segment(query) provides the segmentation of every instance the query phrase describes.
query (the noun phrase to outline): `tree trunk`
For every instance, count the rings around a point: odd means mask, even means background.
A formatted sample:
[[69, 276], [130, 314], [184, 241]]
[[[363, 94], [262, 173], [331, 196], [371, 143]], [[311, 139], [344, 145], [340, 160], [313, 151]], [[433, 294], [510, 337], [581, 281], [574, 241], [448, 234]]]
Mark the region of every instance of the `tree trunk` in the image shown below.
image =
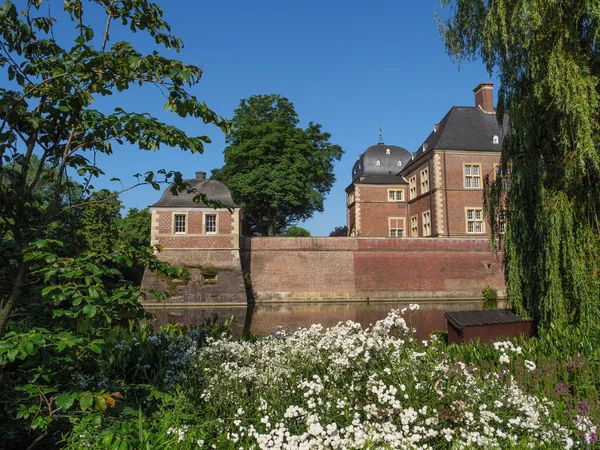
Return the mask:
[[9, 297], [7, 301], [0, 309], [0, 338], [4, 335], [6, 325], [9, 319], [11, 313], [17, 304], [21, 296], [23, 287], [24, 287], [27, 270], [27, 263], [21, 262], [12, 286], [12, 289]]

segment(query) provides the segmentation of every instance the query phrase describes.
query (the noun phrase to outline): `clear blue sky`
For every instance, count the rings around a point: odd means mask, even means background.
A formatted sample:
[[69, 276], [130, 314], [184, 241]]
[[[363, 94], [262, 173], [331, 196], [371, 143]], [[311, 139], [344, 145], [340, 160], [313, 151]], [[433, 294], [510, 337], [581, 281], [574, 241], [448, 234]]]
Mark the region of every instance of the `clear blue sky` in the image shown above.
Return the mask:
[[[378, 141], [378, 125], [383, 125], [385, 143], [403, 146], [413, 153], [452, 105], [474, 105], [473, 89], [479, 82], [491, 80], [480, 61], [458, 67], [446, 53], [434, 19], [435, 12], [444, 13], [436, 0], [314, 1], [293, 2], [279, 1], [253, 1], [206, 2], [180, 0], [175, 1], [159, 1], [175, 35], [183, 39], [186, 48], [178, 55], [169, 55], [204, 67], [204, 79], [191, 91], [220, 115], [230, 118], [241, 99], [256, 94], [279, 93], [293, 102], [303, 127], [310, 121], [319, 123], [332, 135], [331, 141], [342, 146], [346, 153], [335, 169], [337, 180], [325, 203], [325, 211], [302, 224], [314, 235], [327, 235], [336, 226], [346, 224], [345, 189], [350, 182], [351, 168], [358, 155]], [[132, 173], [162, 168], [179, 171], [190, 179], [197, 170], [209, 171], [223, 165], [224, 134], [214, 126], [206, 126], [199, 120], [183, 119], [163, 111], [163, 99], [156, 89], [143, 89], [115, 95], [112, 101], [119, 101], [126, 110], [146, 111], [193, 134], [208, 134], [214, 142], [206, 147], [204, 154], [192, 154], [175, 149], [162, 149], [157, 152], [145, 152], [125, 146], [116, 150], [114, 155], [99, 161], [109, 177], [120, 177], [125, 186], [133, 182]], [[158, 200], [160, 192], [144, 187], [125, 193], [121, 198], [127, 207], [142, 208]], [[153, 49], [148, 40], [137, 40], [137, 35], [126, 35], [145, 52]], [[98, 182], [95, 187], [120, 188], [116, 183]]]

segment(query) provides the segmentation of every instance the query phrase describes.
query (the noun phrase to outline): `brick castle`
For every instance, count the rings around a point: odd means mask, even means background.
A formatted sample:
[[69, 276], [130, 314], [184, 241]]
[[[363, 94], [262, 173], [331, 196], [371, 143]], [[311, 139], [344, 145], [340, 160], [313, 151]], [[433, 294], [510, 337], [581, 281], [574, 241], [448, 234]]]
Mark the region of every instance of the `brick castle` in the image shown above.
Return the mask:
[[[171, 303], [243, 303], [247, 301], [344, 301], [464, 298], [481, 298], [481, 289], [489, 284], [503, 294], [504, 282], [500, 256], [492, 255], [489, 244], [489, 224], [483, 213], [483, 178], [497, 176], [503, 137], [493, 106], [492, 83], [481, 83], [475, 90], [475, 107], [452, 107], [419, 148], [412, 154], [401, 147], [380, 142], [359, 155], [352, 171], [352, 182], [346, 189], [349, 238], [319, 238], [241, 237], [240, 232], [241, 209], [234, 202], [228, 189], [220, 182], [206, 179], [204, 172], [197, 172], [195, 180], [187, 180], [191, 192], [173, 196], [167, 188], [160, 200], [152, 206], [151, 243], [162, 247], [160, 257], [173, 265], [188, 267], [189, 279], [165, 282], [146, 272], [142, 285], [145, 289], [166, 289], [171, 292]], [[215, 209], [192, 200], [199, 191], [231, 208]]]

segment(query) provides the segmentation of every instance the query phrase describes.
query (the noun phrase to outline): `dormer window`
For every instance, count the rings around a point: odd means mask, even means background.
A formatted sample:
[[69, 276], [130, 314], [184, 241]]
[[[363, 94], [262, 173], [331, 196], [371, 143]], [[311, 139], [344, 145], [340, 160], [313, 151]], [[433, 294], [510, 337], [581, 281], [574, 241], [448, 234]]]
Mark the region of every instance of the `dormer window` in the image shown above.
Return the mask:
[[400, 167], [403, 165], [401, 160], [399, 160], [397, 165]]
[[495, 144], [499, 144], [499, 137], [496, 135], [494, 135], [492, 139], [492, 143]]
[[354, 169], [353, 172], [354, 175], [356, 175], [356, 169]]
[[390, 154], [390, 150], [388, 147], [386, 150], [386, 154], [389, 155]]
[[380, 166], [381, 164], [380, 160], [377, 160], [376, 162], [376, 166]]
[[427, 143], [424, 143], [422, 146], [422, 151], [424, 152], [426, 151], [428, 147]]
[[358, 169], [361, 170], [361, 166], [359, 163]]

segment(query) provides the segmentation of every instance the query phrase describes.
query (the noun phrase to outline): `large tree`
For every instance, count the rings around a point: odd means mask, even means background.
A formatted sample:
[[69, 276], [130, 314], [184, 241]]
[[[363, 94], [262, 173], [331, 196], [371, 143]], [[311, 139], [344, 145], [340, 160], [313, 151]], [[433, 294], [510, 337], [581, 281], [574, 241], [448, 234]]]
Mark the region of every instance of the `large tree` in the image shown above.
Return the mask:
[[[60, 216], [85, 204], [91, 192], [90, 180], [103, 172], [95, 163], [97, 153], [111, 154], [113, 144], [127, 142], [144, 150], [156, 150], [165, 144], [198, 153], [209, 140], [206, 136], [190, 136], [176, 127], [161, 122], [147, 113], [127, 111], [117, 105], [112, 109], [101, 110], [94, 107], [94, 100], [136, 86], [158, 87], [166, 99], [165, 108], [182, 116], [192, 116], [227, 129], [227, 124], [204, 104], [185, 90], [198, 82], [203, 72], [199, 67], [161, 56], [158, 51], [161, 47], [178, 51], [182, 46], [181, 41], [172, 34], [160, 8], [150, 1], [65, 0], [61, 4], [64, 12], [52, 17], [52, 1], [31, 0], [20, 3], [21, 11], [8, 0], [0, 6], [0, 68], [6, 81], [0, 88], [0, 249], [2, 253], [2, 288], [0, 292], [0, 337], [14, 307], [25, 301], [23, 293], [27, 285], [32, 262], [25, 257], [34, 240], [45, 237], [45, 233]], [[126, 30], [146, 33], [157, 45], [144, 55], [128, 42], [111, 40], [111, 36], [126, 36]], [[77, 175], [83, 179], [83, 188], [77, 197], [69, 195], [69, 202], [62, 201], [71, 190], [72, 178]], [[158, 175], [147, 173], [138, 184], [149, 183], [159, 190]], [[44, 186], [45, 201], [41, 206], [35, 198]], [[33, 164], [36, 153], [41, 163]], [[171, 178], [163, 171], [160, 179]]]
[[333, 170], [334, 161], [339, 160], [343, 153], [341, 146], [329, 143], [330, 134], [321, 130], [321, 125], [310, 123], [307, 129], [298, 128], [299, 119], [292, 103], [286, 98], [279, 95], [256, 95], [242, 101], [235, 111], [232, 123], [233, 127], [227, 136], [227, 146], [224, 151], [225, 164], [222, 169], [214, 171], [212, 177], [225, 182], [232, 192], [234, 200], [242, 206], [244, 213], [244, 230], [245, 234], [277, 235], [291, 224], [311, 217], [314, 212], [323, 210], [324, 199], [335, 181]]
[[[505, 255], [505, 273], [510, 304], [522, 313], [527, 313], [543, 325], [572, 323], [586, 325], [598, 325], [600, 297], [600, 142], [599, 137], [600, 9], [597, 1], [574, 0], [561, 2], [512, 0], [442, 0], [443, 6], [450, 6], [450, 15], [440, 23], [448, 52], [459, 60], [482, 58], [491, 74], [496, 71], [501, 82], [498, 99], [498, 119], [508, 113], [501, 165], [503, 175], [491, 185], [485, 206], [493, 219], [506, 214]], [[497, 236], [497, 220], [492, 220], [492, 232]]]

